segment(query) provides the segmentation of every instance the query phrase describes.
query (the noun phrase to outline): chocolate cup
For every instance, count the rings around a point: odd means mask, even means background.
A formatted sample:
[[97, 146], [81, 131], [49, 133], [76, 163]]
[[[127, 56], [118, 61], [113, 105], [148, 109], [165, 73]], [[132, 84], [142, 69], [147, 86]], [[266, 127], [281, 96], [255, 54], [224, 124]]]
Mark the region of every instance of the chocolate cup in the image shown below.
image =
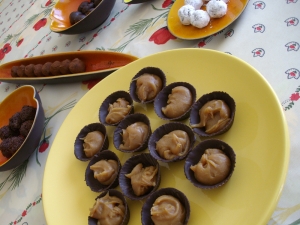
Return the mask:
[[[120, 172], [119, 179], [119, 184], [124, 195], [127, 197], [132, 200], [141, 200], [146, 198], [152, 193], [157, 190], [159, 186], [161, 181], [161, 177], [160, 166], [157, 160], [156, 160], [148, 153], [141, 153], [136, 155], [135, 155], [128, 159], [123, 165]], [[150, 166], [157, 166], [158, 168], [157, 176], [156, 181], [156, 185], [152, 188], [145, 194], [141, 196], [136, 196], [133, 191], [131, 183], [131, 179], [126, 177], [125, 175], [131, 173], [131, 172], [135, 166], [140, 163], [142, 163], [144, 168]]]
[[[184, 167], [184, 172], [187, 179], [195, 186], [202, 189], [212, 189], [217, 188], [223, 185], [228, 182], [232, 175], [235, 167], [236, 161], [236, 156], [234, 151], [231, 146], [230, 146], [226, 143], [223, 141], [216, 139], [209, 139], [201, 142], [189, 153], [186, 159]], [[223, 151], [229, 158], [231, 162], [230, 172], [229, 173], [227, 177], [222, 181], [216, 184], [212, 185], [210, 185], [204, 184], [196, 180], [194, 173], [190, 168], [192, 166], [197, 164], [200, 160], [206, 149], [208, 149], [209, 148], [215, 148]]]
[[[145, 150], [148, 146], [148, 141], [151, 134], [152, 133], [151, 128], [150, 121], [146, 115], [141, 113], [136, 113], [127, 116], [120, 122], [114, 131], [113, 138], [113, 143], [116, 149], [122, 152], [129, 153], [137, 152], [140, 151]], [[143, 144], [137, 148], [132, 150], [124, 150], [120, 149], [120, 145], [123, 143], [123, 139], [122, 135], [123, 133], [123, 129], [125, 129], [129, 126], [137, 122], [141, 122], [145, 123], [148, 127], [148, 135]]]
[[185, 220], [184, 218], [183, 225], [189, 224], [188, 223], [190, 216], [190, 211], [191, 211], [189, 202], [187, 198], [184, 194], [184, 193], [174, 188], [163, 188], [156, 191], [147, 198], [142, 207], [141, 214], [141, 219], [142, 225], [154, 225], [154, 224], [151, 218], [151, 208], [157, 198], [163, 195], [170, 195], [178, 199], [181, 203], [183, 207], [186, 211]]
[[[125, 215], [123, 220], [121, 224], [119, 225], [127, 225], [129, 221], [130, 217], [130, 210], [127, 202], [124, 196], [120, 191], [112, 189], [110, 189], [101, 193], [95, 200], [97, 200], [99, 198], [104, 197], [109, 191], [109, 195], [112, 196], [119, 197], [117, 198], [121, 199], [125, 207]], [[89, 216], [88, 217], [88, 225], [97, 225], [97, 222], [98, 220]]]
[[[157, 116], [164, 120], [175, 121], [180, 121], [185, 119], [189, 117], [192, 106], [195, 103], [196, 99], [196, 89], [191, 84], [184, 82], [175, 82], [168, 85], [164, 88], [161, 91], [157, 96], [154, 101], [154, 109]], [[162, 112], [162, 108], [167, 106], [167, 103], [169, 94], [171, 94], [173, 88], [177, 87], [178, 86], [183, 86], [187, 88], [191, 91], [192, 97], [192, 103], [188, 110], [183, 114], [180, 116], [174, 118], [170, 118], [163, 114], [165, 113]]]
[[[153, 132], [149, 139], [148, 146], [150, 153], [154, 158], [158, 160], [166, 163], [180, 161], [186, 158], [189, 152], [190, 152], [194, 145], [195, 141], [196, 140], [195, 135], [190, 127], [182, 123], [178, 122], [170, 122], [159, 127]], [[162, 158], [158, 153], [156, 149], [156, 143], [165, 135], [175, 130], [181, 130], [185, 131], [188, 135], [190, 142], [190, 144], [189, 149], [185, 155], [179, 156], [169, 160], [167, 159]]]
[[[93, 156], [88, 164], [88, 165], [85, 172], [85, 177], [86, 185], [89, 186], [92, 191], [96, 192], [100, 192], [108, 189], [112, 189], [118, 186], [119, 185], [119, 181], [118, 179], [121, 167], [121, 164], [119, 159], [117, 155], [113, 152], [109, 150], [104, 150], [99, 153]], [[118, 169], [116, 178], [113, 180], [111, 184], [107, 185], [101, 184], [98, 180], [94, 178], [94, 171], [90, 169], [90, 166], [96, 163], [101, 160], [114, 160], [116, 161], [118, 165]]]
[[203, 105], [212, 100], [222, 100], [227, 104], [231, 111], [230, 120], [222, 129], [216, 132], [211, 134], [207, 134], [205, 131], [205, 127], [199, 128], [192, 128], [195, 133], [200, 137], [211, 137], [222, 134], [228, 131], [231, 127], [234, 121], [235, 114], [236, 110], [236, 105], [234, 100], [230, 95], [225, 92], [217, 91], [202, 95], [194, 104], [192, 107], [190, 115], [190, 125], [193, 125], [201, 123], [200, 122], [199, 110], [201, 109]]
[[82, 128], [76, 138], [74, 145], [74, 153], [76, 158], [81, 161], [87, 161], [91, 160], [92, 157], [87, 157], [85, 154], [83, 146], [84, 141], [80, 139], [85, 138], [88, 133], [93, 131], [97, 131], [101, 132], [104, 136], [104, 142], [98, 153], [104, 150], [108, 149], [109, 144], [109, 140], [107, 135], [106, 128], [103, 124], [97, 123], [92, 123]]
[[114, 92], [107, 97], [103, 102], [100, 107], [99, 112], [99, 121], [106, 126], [117, 126], [122, 120], [116, 123], [112, 124], [110, 124], [106, 122], [106, 118], [109, 112], [108, 113], [109, 104], [112, 104], [117, 101], [118, 98], [123, 98], [127, 101], [128, 101], [131, 106], [131, 109], [128, 115], [133, 114], [134, 112], [133, 100], [128, 92], [121, 90], [119, 91]]
[[138, 98], [137, 91], [136, 81], [138, 78], [146, 73], [156, 75], [161, 78], [162, 84], [162, 90], [166, 85], [166, 77], [163, 71], [160, 69], [156, 67], [146, 67], [142, 69], [132, 78], [130, 85], [130, 92], [129, 92], [132, 98], [135, 102], [141, 103], [143, 104], [152, 103], [156, 97], [150, 100], [143, 102]]

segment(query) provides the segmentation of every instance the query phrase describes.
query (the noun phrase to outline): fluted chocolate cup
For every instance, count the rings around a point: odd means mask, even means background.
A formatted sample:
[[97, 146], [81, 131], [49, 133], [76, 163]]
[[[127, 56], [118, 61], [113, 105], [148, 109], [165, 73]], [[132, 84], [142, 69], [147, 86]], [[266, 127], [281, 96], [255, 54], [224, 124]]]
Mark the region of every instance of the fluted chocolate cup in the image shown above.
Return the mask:
[[[235, 167], [236, 161], [236, 156], [234, 151], [230, 145], [229, 145], [223, 141], [216, 139], [209, 139], [201, 142], [189, 153], [186, 159], [184, 167], [184, 172], [187, 179], [195, 186], [202, 189], [212, 189], [217, 188], [223, 185], [228, 182], [232, 175]], [[190, 167], [196, 165], [200, 160], [203, 154], [204, 154], [206, 149], [218, 149], [222, 151], [230, 160], [230, 167], [228, 175], [221, 181], [217, 183], [211, 185], [209, 184], [205, 184], [200, 182], [195, 178], [194, 171], [190, 169]]]
[[[153, 98], [145, 101], [142, 101], [138, 96], [137, 91], [137, 87], [136, 82], [139, 77], [145, 74], [149, 74], [158, 76], [161, 80], [162, 84], [162, 88], [164, 88], [166, 85], [166, 77], [164, 73], [160, 68], [154, 67], [146, 67], [142, 69], [132, 78], [132, 79], [130, 83], [130, 92], [129, 92], [133, 100], [136, 102], [145, 104], [153, 102], [157, 95]], [[157, 94], [161, 91], [160, 89]]]
[[[180, 121], [185, 119], [189, 117], [192, 106], [195, 102], [197, 97], [196, 92], [196, 88], [195, 90], [194, 86], [189, 83], [185, 82], [175, 82], [166, 86], [157, 96], [154, 101], [154, 109], [157, 116], [164, 120], [173, 121]], [[162, 108], [166, 107], [168, 104], [169, 96], [172, 92], [172, 89], [179, 86], [182, 86], [186, 88], [190, 91], [192, 100], [190, 105], [182, 114], [175, 117], [169, 117], [163, 113]], [[180, 108], [181, 102], [180, 101], [176, 101], [176, 105], [178, 103]]]
[[[114, 132], [113, 137], [113, 143], [116, 149], [123, 152], [127, 153], [131, 153], [140, 151], [145, 150], [148, 146], [148, 141], [151, 134], [152, 133], [151, 128], [150, 121], [146, 115], [141, 113], [136, 113], [127, 116], [118, 124]], [[142, 144], [138, 147], [134, 149], [130, 150], [125, 150], [120, 148], [121, 144], [123, 144], [123, 130], [124, 130], [129, 126], [137, 122], [141, 122], [147, 125], [148, 127], [148, 132], [147, 136]]]
[[[95, 192], [99, 192], [104, 191], [108, 189], [112, 189], [118, 186], [119, 184], [119, 179], [118, 179], [121, 168], [121, 164], [119, 159], [118, 157], [113, 151], [109, 150], [104, 150], [99, 153], [93, 156], [86, 168], [85, 175], [85, 179], [86, 185], [90, 187], [91, 190]], [[117, 176], [113, 179], [111, 183], [106, 185], [97, 180], [94, 176], [94, 171], [90, 169], [90, 165], [91, 166], [100, 161], [100, 160], [104, 160], [108, 161], [109, 160], [113, 160], [117, 162], [118, 167], [116, 172]]]
[[142, 225], [152, 225], [154, 224], [151, 217], [151, 209], [154, 203], [157, 198], [163, 195], [169, 195], [179, 200], [181, 204], [185, 210], [185, 216], [182, 224], [184, 225], [188, 224], [189, 219], [190, 217], [190, 213], [191, 211], [189, 202], [185, 194], [177, 189], [173, 188], [163, 188], [156, 191], [149, 196], [144, 203], [142, 207], [141, 214], [141, 219]]
[[75, 140], [74, 147], [74, 153], [76, 158], [81, 161], [88, 161], [93, 157], [87, 157], [85, 154], [83, 145], [84, 141], [82, 139], [86, 137], [87, 134], [94, 131], [98, 131], [102, 133], [104, 136], [104, 141], [98, 152], [94, 153], [96, 154], [103, 150], [109, 149], [108, 148], [109, 144], [109, 140], [107, 135], [106, 128], [103, 124], [97, 123], [91, 123], [91, 124], [84, 126], [80, 131]]
[[[125, 196], [132, 200], [141, 200], [146, 198], [152, 193], [159, 187], [161, 181], [161, 177], [160, 166], [157, 160], [156, 160], [148, 153], [141, 153], [133, 156], [126, 161], [123, 165], [120, 172], [119, 179], [119, 184], [122, 191]], [[143, 167], [143, 168], [151, 166], [157, 167], [158, 168], [155, 186], [151, 187], [148, 191], [148, 192], [140, 196], [138, 196], [134, 193], [131, 182], [131, 179], [126, 177], [125, 174], [130, 174], [135, 166], [139, 164], [140, 163], [142, 163]]]
[[122, 90], [111, 93], [108, 97], [107, 95], [107, 97], [102, 103], [99, 110], [99, 121], [106, 126], [116, 126], [124, 119], [126, 115], [124, 115], [124, 117], [118, 121], [114, 123], [108, 123], [106, 122], [106, 118], [109, 113], [108, 108], [109, 110], [109, 105], [112, 104], [118, 100], [116, 99], [123, 98], [129, 103], [129, 104], [131, 108], [127, 115], [133, 114], [134, 112], [134, 108], [133, 101], [129, 93], [125, 91]]
[[[149, 139], [148, 148], [150, 152], [150, 153], [154, 158], [158, 160], [166, 163], [180, 161], [186, 158], [186, 157], [189, 152], [193, 148], [195, 141], [196, 140], [195, 135], [190, 127], [182, 123], [178, 122], [170, 122], [159, 127], [153, 132]], [[166, 135], [175, 130], [180, 130], [186, 132], [188, 136], [189, 140], [189, 146], [187, 151], [183, 154], [175, 157], [171, 159], [166, 159], [163, 157], [158, 153], [156, 143], [165, 135]]]
[[[209, 93], [202, 96], [198, 99], [192, 107], [190, 115], [190, 125], [194, 128], [192, 128], [195, 133], [201, 137], [213, 137], [224, 133], [228, 131], [231, 127], [234, 121], [235, 114], [236, 110], [236, 105], [234, 100], [228, 93], [220, 91], [216, 91]], [[205, 132], [205, 127], [196, 127], [194, 126], [200, 123], [200, 117], [199, 112], [202, 107], [208, 102], [213, 100], [223, 100], [229, 108], [230, 110], [230, 119], [224, 127], [217, 131], [213, 133], [209, 134]]]
[[[124, 196], [120, 191], [114, 189], [110, 189], [101, 193], [95, 200], [96, 200], [103, 197], [108, 193], [109, 193], [109, 196], [113, 196], [117, 197], [122, 200], [123, 203], [125, 207], [125, 214], [123, 220], [120, 225], [127, 225], [130, 219], [130, 210], [127, 202]], [[98, 224], [98, 220], [89, 216], [88, 217], [88, 225], [96, 225]]]

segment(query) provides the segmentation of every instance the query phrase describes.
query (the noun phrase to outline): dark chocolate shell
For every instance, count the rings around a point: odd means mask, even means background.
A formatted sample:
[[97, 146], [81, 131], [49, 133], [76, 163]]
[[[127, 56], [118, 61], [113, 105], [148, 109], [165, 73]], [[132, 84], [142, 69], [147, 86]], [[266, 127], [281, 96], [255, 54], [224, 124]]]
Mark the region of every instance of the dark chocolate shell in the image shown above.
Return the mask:
[[[185, 159], [189, 152], [193, 148], [195, 141], [196, 140], [195, 135], [190, 127], [182, 123], [178, 122], [170, 122], [159, 127], [153, 132], [149, 139], [148, 146], [150, 153], [154, 158], [158, 160], [166, 163], [179, 161]], [[165, 135], [175, 130], [180, 130], [185, 131], [188, 135], [190, 142], [189, 150], [187, 151], [185, 155], [179, 156], [172, 159], [166, 159], [161, 157], [158, 153], [156, 149], [156, 143]]]
[[[189, 117], [192, 106], [195, 102], [197, 97], [196, 94], [196, 90], [193, 85], [190, 84], [186, 82], [175, 82], [166, 86], [158, 95], [155, 99], [154, 102], [154, 109], [157, 116], [164, 120], [176, 121], [180, 121], [185, 119]], [[190, 90], [190, 91], [192, 95], [192, 103], [188, 110], [178, 117], [172, 118], [167, 117], [162, 111], [162, 108], [167, 106], [168, 99], [170, 94], [171, 94], [173, 88], [177, 87], [178, 86], [183, 86]]]
[[[150, 121], [146, 115], [141, 113], [136, 113], [127, 116], [119, 123], [114, 132], [113, 139], [113, 143], [116, 149], [123, 152], [127, 153], [131, 153], [140, 151], [145, 150], [148, 146], [148, 141], [151, 134], [152, 133], [151, 128]], [[141, 122], [145, 123], [148, 127], [148, 135], [143, 144], [137, 148], [133, 150], [124, 150], [120, 149], [120, 146], [123, 142], [123, 138], [122, 133], [123, 135], [123, 129], [125, 129], [132, 124], [133, 124], [137, 122]]]
[[85, 154], [83, 146], [83, 142], [82, 138], [86, 137], [86, 135], [90, 132], [97, 131], [101, 132], [104, 136], [104, 142], [102, 146], [99, 151], [100, 153], [100, 151], [108, 149], [109, 144], [109, 140], [107, 135], [106, 128], [103, 124], [97, 123], [92, 123], [88, 125], [87, 125], [81, 129], [79, 133], [76, 138], [74, 145], [74, 153], [76, 158], [82, 161], [87, 161], [91, 159], [93, 157], [87, 157]]
[[[124, 196], [120, 191], [114, 189], [110, 189], [101, 193], [95, 200], [97, 200], [99, 198], [104, 197], [109, 191], [109, 196], [113, 196], [117, 197], [122, 200], [123, 203], [125, 207], [125, 213], [124, 218], [121, 224], [119, 225], [127, 225], [130, 219], [130, 210], [127, 202]], [[88, 219], [88, 225], [97, 225], [98, 220], [89, 216]]]
[[[135, 155], [128, 159], [124, 164], [121, 169], [119, 177], [119, 184], [124, 195], [132, 200], [138, 200], [145, 199], [159, 187], [161, 181], [161, 177], [160, 166], [157, 160], [156, 160], [148, 153], [142, 153]], [[135, 195], [134, 191], [133, 191], [131, 183], [131, 179], [126, 177], [125, 175], [131, 173], [131, 172], [135, 166], [140, 163], [144, 164], [143, 165], [143, 168], [150, 166], [157, 166], [158, 168], [156, 181], [156, 185], [145, 194], [144, 195], [140, 196]]]
[[205, 104], [209, 101], [216, 100], [222, 100], [227, 104], [230, 109], [231, 113], [230, 120], [222, 129], [214, 133], [209, 134], [205, 132], [205, 127], [199, 128], [192, 128], [195, 133], [201, 137], [211, 137], [222, 134], [228, 131], [231, 127], [233, 123], [235, 115], [236, 109], [236, 105], [234, 100], [228, 93], [219, 91], [215, 91], [204, 95], [199, 98], [194, 104], [192, 107], [190, 115], [190, 126], [201, 123], [200, 122], [199, 110], [203, 107], [202, 106]]
[[[93, 156], [88, 165], [85, 172], [85, 177], [86, 185], [89, 186], [92, 191], [96, 192], [100, 192], [105, 190], [114, 188], [118, 186], [119, 185], [119, 181], [118, 179], [121, 167], [121, 164], [117, 155], [113, 152], [109, 150], [105, 150]], [[96, 163], [101, 160], [114, 160], [116, 161], [118, 165], [118, 169], [116, 178], [113, 180], [111, 184], [107, 185], [101, 184], [98, 180], [94, 178], [94, 171], [90, 169], [90, 166]]]
[[155, 98], [152, 99], [147, 101], [142, 102], [139, 98], [137, 94], [137, 90], [136, 81], [138, 78], [146, 73], [156, 75], [161, 78], [162, 84], [162, 90], [166, 85], [166, 77], [163, 71], [160, 69], [156, 67], [146, 67], [142, 69], [132, 78], [130, 85], [130, 94], [133, 100], [136, 102], [145, 104], [153, 102]]
[[128, 101], [131, 106], [131, 110], [130, 110], [128, 115], [133, 114], [134, 112], [133, 100], [128, 92], [121, 90], [119, 91], [114, 92], [107, 97], [103, 102], [100, 107], [99, 112], [99, 121], [106, 126], [116, 126], [122, 121], [120, 120], [119, 122], [112, 124], [110, 124], [106, 122], [106, 118], [109, 112], [108, 113], [109, 104], [112, 104], [118, 100], [116, 99], [123, 98], [127, 101]]
[[[226, 143], [223, 141], [216, 139], [209, 139], [201, 142], [189, 153], [186, 159], [184, 167], [184, 172], [187, 179], [195, 186], [202, 189], [212, 189], [217, 188], [227, 183], [230, 178], [231, 177], [235, 167], [236, 161], [236, 156], [234, 151], [231, 146], [230, 146]], [[231, 162], [230, 171], [227, 177], [222, 181], [216, 184], [212, 185], [203, 184], [196, 180], [194, 173], [190, 168], [192, 166], [197, 164], [200, 160], [206, 149], [210, 149], [208, 148], [215, 148], [223, 151], [229, 158]]]
[[142, 225], [152, 225], [154, 224], [151, 218], [151, 209], [154, 203], [157, 198], [163, 195], [170, 195], [178, 199], [181, 203], [186, 212], [185, 213], [185, 218], [182, 224], [184, 225], [188, 224], [189, 219], [190, 217], [190, 213], [191, 211], [189, 202], [187, 198], [184, 194], [184, 193], [174, 188], [163, 188], [156, 191], [149, 196], [144, 203], [142, 207], [141, 214], [141, 219]]

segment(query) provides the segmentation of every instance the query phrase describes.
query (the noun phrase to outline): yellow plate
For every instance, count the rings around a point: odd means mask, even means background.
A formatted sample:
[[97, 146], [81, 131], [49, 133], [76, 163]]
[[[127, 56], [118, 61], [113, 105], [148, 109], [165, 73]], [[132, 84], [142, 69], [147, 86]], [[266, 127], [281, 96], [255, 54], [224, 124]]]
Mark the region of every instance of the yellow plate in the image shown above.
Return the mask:
[[[239, 59], [230, 55], [212, 50], [200, 49], [180, 49], [159, 53], [140, 59], [120, 69], [104, 79], [86, 94], [81, 99], [71, 111], [60, 128], [51, 148], [46, 165], [43, 183], [43, 201], [46, 218], [48, 225], [66, 224], [78, 225], [87, 224], [89, 210], [98, 194], [91, 191], [85, 184], [84, 177], [87, 162], [78, 161], [74, 156], [73, 147], [75, 139], [81, 128], [90, 123], [98, 121], [98, 110], [103, 100], [111, 93], [118, 90], [128, 90], [131, 79], [140, 69], [149, 66], [159, 67], [165, 72], [168, 84], [178, 81], [189, 82], [195, 86], [198, 99], [201, 95], [214, 91], [224, 91], [228, 93], [235, 99], [237, 108], [235, 120], [231, 129], [226, 133], [217, 137], [232, 146], [237, 156], [235, 170], [229, 182], [220, 188], [213, 190], [203, 190], [195, 188], [185, 177], [183, 168], [184, 162], [161, 164], [162, 180], [160, 187], [174, 187], [184, 192], [190, 201], [191, 213], [189, 224], [236, 224], [251, 225], [266, 224], [270, 217], [278, 201], [286, 176], [289, 157], [289, 142], [287, 126], [284, 115], [276, 95], [268, 83], [261, 74], [252, 67]], [[135, 103], [135, 111], [147, 114], [151, 121], [152, 131], [165, 122], [157, 117], [151, 104], [146, 106]], [[128, 201], [131, 213], [129, 225], [141, 224], [140, 219], [141, 201]], [[120, 152], [115, 149], [112, 142], [113, 127], [108, 127], [108, 133], [110, 142], [109, 149], [115, 152], [120, 158], [122, 164], [129, 158], [130, 154]]]
[[[209, 23], [206, 27], [200, 29], [195, 27], [191, 25], [182, 25], [178, 16], [178, 11], [184, 4], [184, 0], [176, 0], [172, 6], [168, 15], [167, 24], [169, 30], [172, 34], [178, 38], [187, 40], [191, 40], [203, 38], [214, 34], [222, 30], [228, 26], [236, 20], [241, 14], [244, 10], [249, 0], [231, 0], [227, 3], [228, 7], [226, 15], [221, 18], [214, 19], [212, 18]], [[205, 5], [201, 9], [205, 10]]]

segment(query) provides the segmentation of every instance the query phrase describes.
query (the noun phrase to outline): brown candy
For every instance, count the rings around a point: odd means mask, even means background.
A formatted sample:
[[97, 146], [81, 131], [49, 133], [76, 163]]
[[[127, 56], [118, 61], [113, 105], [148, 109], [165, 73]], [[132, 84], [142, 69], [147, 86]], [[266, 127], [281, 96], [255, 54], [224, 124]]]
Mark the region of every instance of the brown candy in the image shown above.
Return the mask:
[[46, 62], [42, 67], [42, 72], [43, 76], [50, 76], [51, 74], [51, 68], [52, 62]]
[[34, 76], [39, 77], [43, 76], [42, 69], [43, 65], [42, 64], [38, 64], [34, 66]]
[[85, 72], [85, 67], [86, 69], [85, 63], [81, 60], [77, 58], [73, 59], [75, 60], [72, 60], [69, 66], [69, 68], [72, 74], [73, 73], [80, 73]]
[[60, 64], [59, 69], [60, 73], [64, 75], [65, 74], [69, 74], [71, 73], [69, 69], [69, 65], [71, 61], [72, 60], [67, 59], [65, 60], [63, 60]]
[[14, 77], [18, 77], [17, 70], [18, 70], [18, 66], [13, 66], [11, 69], [11, 76]]
[[50, 73], [55, 76], [56, 75], [61, 75], [60, 70], [60, 66], [61, 62], [60, 61], [56, 61], [52, 63], [50, 69]]
[[22, 65], [18, 67], [17, 72], [18, 77], [24, 77], [25, 75], [25, 67], [26, 66]]
[[26, 76], [29, 77], [33, 77], [34, 75], [34, 70], [33, 72], [34, 68], [34, 64], [30, 64], [26, 66], [25, 67], [25, 71], [24, 71]]

